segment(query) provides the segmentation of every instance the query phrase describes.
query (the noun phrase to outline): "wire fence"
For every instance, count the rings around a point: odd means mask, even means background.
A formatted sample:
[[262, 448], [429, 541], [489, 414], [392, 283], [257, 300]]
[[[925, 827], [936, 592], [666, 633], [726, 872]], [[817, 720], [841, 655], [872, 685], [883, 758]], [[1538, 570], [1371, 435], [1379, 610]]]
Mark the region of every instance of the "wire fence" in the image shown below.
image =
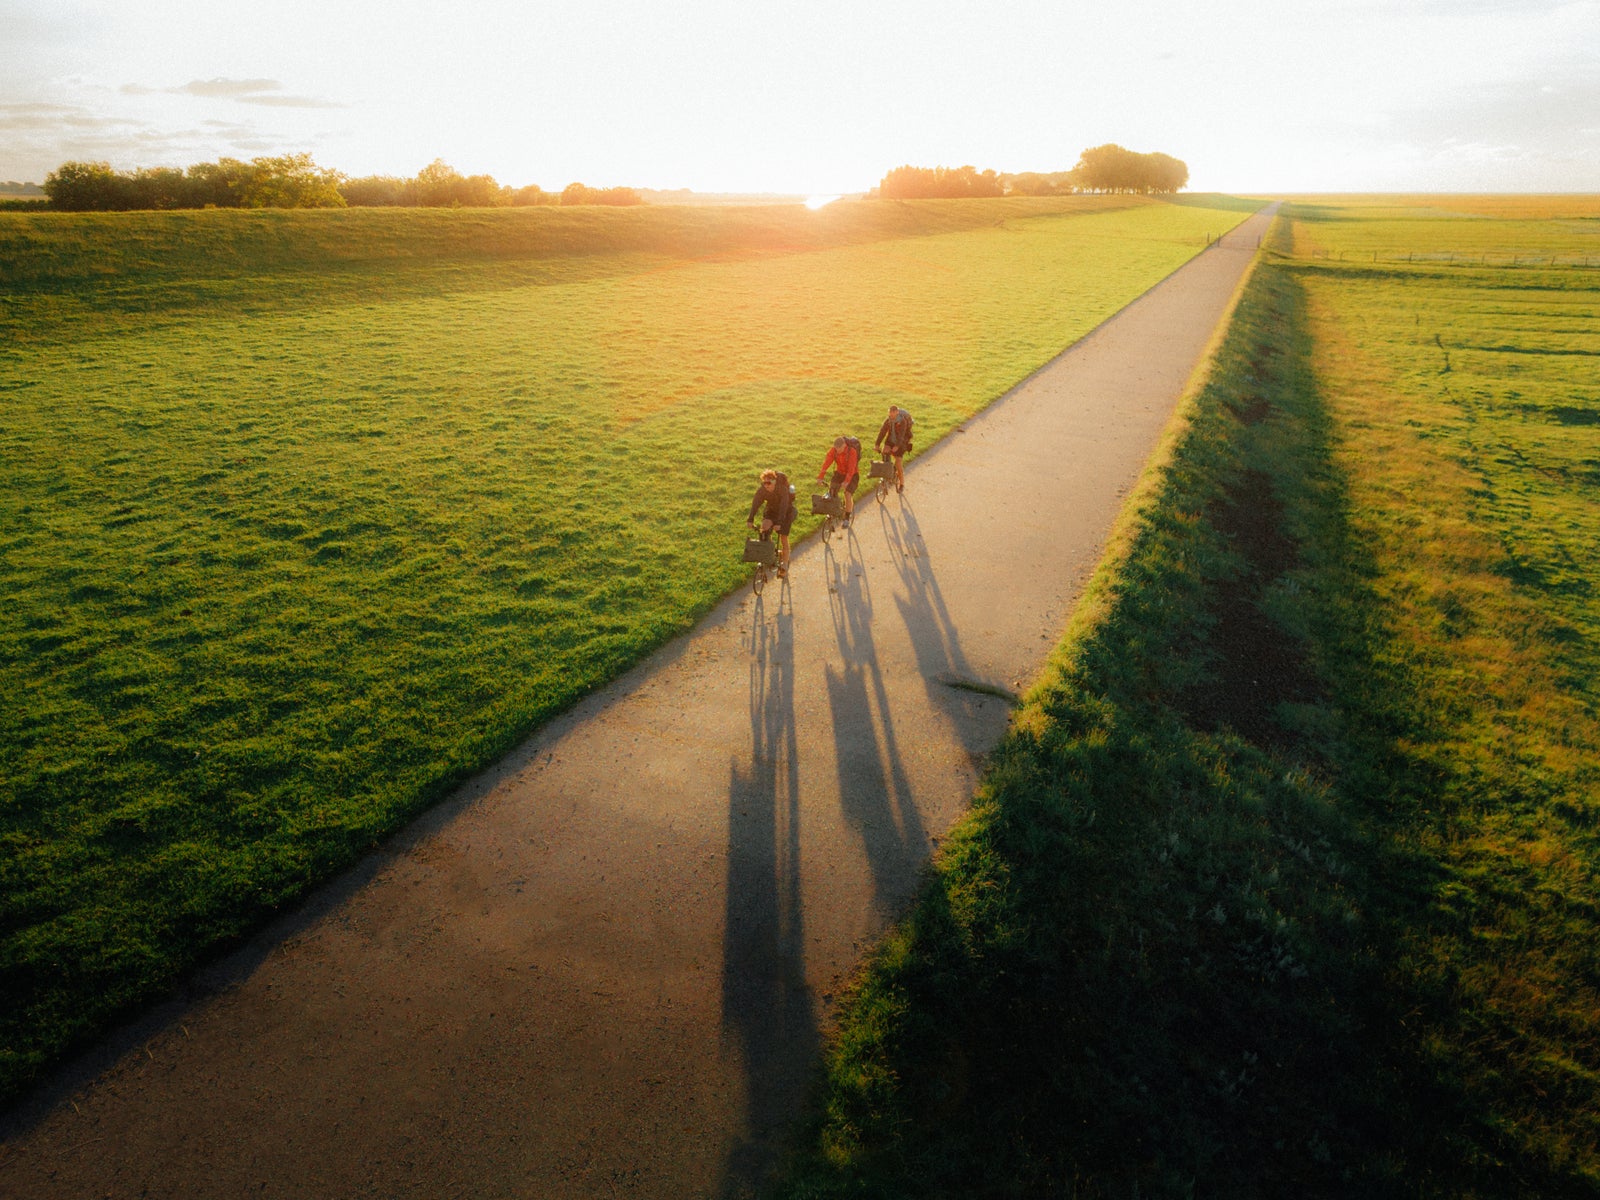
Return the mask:
[[[1295, 253], [1279, 250], [1274, 252], [1281, 259], [1308, 261], [1337, 261], [1374, 264], [1453, 265], [1477, 267], [1496, 267], [1600, 269], [1600, 255], [1550, 254], [1505, 251], [1501, 252], [1429, 251], [1378, 249], [1356, 251], [1319, 249]], [[1226, 235], [1207, 234], [1204, 239], [1206, 247], [1220, 245]], [[1264, 243], [1259, 236], [1254, 242], [1258, 249]]]
[[1283, 254], [1286, 258], [1322, 261], [1346, 261], [1354, 263], [1375, 263], [1472, 266], [1477, 267], [1522, 267], [1594, 269], [1600, 266], [1600, 255], [1544, 254], [1512, 252], [1411, 251], [1405, 250], [1337, 251], [1320, 249], [1294, 254]]

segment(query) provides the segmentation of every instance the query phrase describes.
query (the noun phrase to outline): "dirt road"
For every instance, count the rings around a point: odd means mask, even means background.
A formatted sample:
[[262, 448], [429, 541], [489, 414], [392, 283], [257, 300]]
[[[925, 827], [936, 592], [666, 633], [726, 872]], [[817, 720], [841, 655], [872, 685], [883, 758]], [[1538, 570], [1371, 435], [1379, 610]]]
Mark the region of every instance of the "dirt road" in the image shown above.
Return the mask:
[[[934, 844], [964, 810], [1010, 710], [990, 689], [1021, 691], [1056, 643], [1115, 517], [1236, 290], [1269, 217], [1259, 214], [911, 465], [905, 496], [864, 503], [846, 540], [799, 550], [787, 588], [732, 597], [687, 636], [556, 722], [298, 914], [196, 981], [190, 1001], [169, 1005], [72, 1069], [0, 1132], [0, 1197], [685, 1197], [746, 1195], [770, 1164], [828, 1030], [835, 990], [908, 899]], [[800, 479], [816, 464], [785, 464]]]

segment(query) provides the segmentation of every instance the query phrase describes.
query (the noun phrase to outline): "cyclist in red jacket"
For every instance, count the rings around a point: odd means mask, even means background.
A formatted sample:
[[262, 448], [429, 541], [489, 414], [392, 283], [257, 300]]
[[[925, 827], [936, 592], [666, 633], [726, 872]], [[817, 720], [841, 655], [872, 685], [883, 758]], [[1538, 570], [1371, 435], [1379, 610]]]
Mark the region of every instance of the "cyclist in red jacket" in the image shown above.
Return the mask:
[[839, 436], [834, 441], [817, 476], [818, 482], [823, 482], [830, 464], [834, 470], [828, 493], [830, 496], [843, 495], [843, 513], [842, 527], [848, 528], [853, 513], [854, 495], [859, 484], [859, 466], [861, 447], [859, 440], [853, 437]]

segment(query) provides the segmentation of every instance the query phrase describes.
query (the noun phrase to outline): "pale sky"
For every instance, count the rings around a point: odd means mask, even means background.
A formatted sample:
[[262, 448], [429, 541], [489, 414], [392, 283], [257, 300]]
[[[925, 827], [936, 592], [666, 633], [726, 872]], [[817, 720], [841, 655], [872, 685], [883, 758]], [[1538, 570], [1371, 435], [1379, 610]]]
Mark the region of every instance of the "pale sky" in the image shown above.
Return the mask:
[[120, 170], [304, 151], [343, 173], [411, 176], [434, 159], [509, 184], [617, 186], [815, 194], [864, 191], [900, 164], [1046, 172], [1070, 168], [1084, 148], [1107, 142], [1184, 159], [1194, 190], [1252, 193], [1327, 191], [1600, 191], [1600, 0], [946, 0], [48, 0], [0, 0], [0, 179], [39, 182], [65, 160], [105, 160]]

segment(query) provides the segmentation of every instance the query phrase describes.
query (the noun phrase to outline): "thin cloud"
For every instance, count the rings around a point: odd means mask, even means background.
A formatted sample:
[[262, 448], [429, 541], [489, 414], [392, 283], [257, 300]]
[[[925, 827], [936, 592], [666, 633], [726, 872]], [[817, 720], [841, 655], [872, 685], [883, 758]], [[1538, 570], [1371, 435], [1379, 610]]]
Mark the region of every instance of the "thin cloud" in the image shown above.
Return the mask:
[[330, 109], [345, 108], [344, 104], [315, 97], [281, 94], [282, 83], [272, 79], [231, 79], [219, 77], [207, 80], [194, 80], [177, 87], [156, 88], [134, 83], [123, 84], [119, 90], [122, 94], [134, 96], [181, 95], [210, 99], [220, 99], [257, 106], [302, 109]]
[[109, 132], [131, 127], [134, 123], [122, 117], [107, 117], [94, 114], [83, 108], [51, 104], [0, 104], [0, 132], [25, 133], [36, 131], [53, 132], [67, 130], [82, 133]]
[[189, 127], [169, 128], [123, 116], [100, 114], [84, 107], [45, 103], [0, 103], [0, 141], [21, 167], [19, 178], [42, 179], [64, 161], [106, 161], [121, 170], [153, 166], [184, 166], [225, 156], [249, 157], [286, 151], [285, 139], [240, 122], [204, 121]]
[[236, 98], [239, 103], [271, 107], [314, 109], [335, 109], [347, 107], [343, 104], [309, 97], [269, 95], [245, 95]]
[[167, 89], [176, 94], [187, 94], [204, 97], [234, 98], [244, 100], [263, 92], [277, 92], [283, 85], [278, 81], [269, 79], [255, 79], [235, 80], [223, 78], [214, 78], [210, 80], [192, 81], [180, 87]]

